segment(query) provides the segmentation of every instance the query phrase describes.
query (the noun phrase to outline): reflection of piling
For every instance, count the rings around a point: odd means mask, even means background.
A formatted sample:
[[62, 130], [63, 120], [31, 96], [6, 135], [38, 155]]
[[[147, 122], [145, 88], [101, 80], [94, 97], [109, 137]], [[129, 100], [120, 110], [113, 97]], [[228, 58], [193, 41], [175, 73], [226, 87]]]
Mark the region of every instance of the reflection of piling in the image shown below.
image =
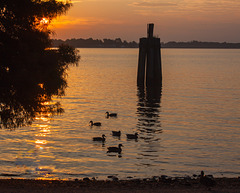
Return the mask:
[[160, 85], [162, 82], [161, 56], [160, 49], [161, 47], [160, 42], [160, 38], [157, 38], [153, 37], [153, 32], [154, 24], [148, 24], [148, 37], [146, 38], [140, 38], [139, 49], [139, 58], [138, 65], [137, 84], [140, 85], [144, 85], [146, 84], [147, 86], [154, 85]]
[[[160, 133], [162, 132], [161, 123], [159, 119], [160, 115], [160, 107], [162, 92], [162, 86], [160, 85], [155, 85], [153, 86], [146, 86], [148, 87], [142, 86], [138, 86], [138, 94], [137, 92], [138, 99], [137, 110], [138, 120], [137, 127], [139, 128], [140, 132], [147, 133]], [[155, 141], [157, 136], [151, 135], [153, 136], [149, 138], [149, 134], [146, 140]]]

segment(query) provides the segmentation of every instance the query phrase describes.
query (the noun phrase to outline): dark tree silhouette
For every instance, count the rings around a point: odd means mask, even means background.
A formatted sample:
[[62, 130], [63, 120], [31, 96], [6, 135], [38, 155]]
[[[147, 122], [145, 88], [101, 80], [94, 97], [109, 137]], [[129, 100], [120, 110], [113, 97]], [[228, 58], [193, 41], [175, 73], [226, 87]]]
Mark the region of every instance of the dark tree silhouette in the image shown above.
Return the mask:
[[59, 2], [55, 0], [1, 0], [0, 3], [0, 128], [13, 128], [29, 124], [32, 122], [36, 115], [47, 112], [54, 113], [63, 111], [59, 103], [50, 105], [53, 95], [62, 96], [67, 85], [66, 76], [66, 71], [71, 64], [77, 64], [80, 57], [75, 49], [66, 45], [60, 45], [58, 49], [50, 49], [51, 43], [50, 34], [52, 33], [47, 27], [56, 16], [66, 13], [72, 4], [68, 3]]

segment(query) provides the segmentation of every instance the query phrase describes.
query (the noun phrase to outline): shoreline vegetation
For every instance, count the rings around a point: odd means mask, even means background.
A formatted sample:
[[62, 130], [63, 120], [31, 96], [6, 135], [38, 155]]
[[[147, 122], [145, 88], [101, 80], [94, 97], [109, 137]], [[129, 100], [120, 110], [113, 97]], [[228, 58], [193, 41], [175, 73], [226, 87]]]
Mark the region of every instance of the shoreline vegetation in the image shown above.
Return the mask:
[[[88, 38], [89, 39], [81, 39], [83, 38], [76, 39], [74, 38], [72, 39], [63, 40], [59, 39], [52, 39], [53, 47], [56, 47], [62, 44], [67, 44], [76, 48], [136, 48], [140, 47], [138, 43], [134, 41], [128, 42], [124, 40], [123, 42], [120, 38], [116, 38], [115, 40], [109, 39], [102, 39], [104, 40]], [[161, 47], [164, 48], [196, 48], [215, 49], [240, 49], [240, 43], [217, 42], [203, 42], [199, 41], [179, 42], [171, 41], [166, 43], [162, 42], [161, 43]]]
[[155, 178], [128, 180], [119, 180], [114, 178], [106, 180], [98, 180], [86, 178], [81, 179], [69, 180], [44, 180], [22, 179], [0, 179], [0, 186], [1, 192], [8, 193], [13, 193], [30, 192], [34, 193], [39, 192], [56, 192], [60, 193], [73, 192], [93, 192], [97, 193], [102, 192], [107, 193], [111, 192], [118, 193], [133, 192], [140, 193], [144, 192], [153, 193], [161, 192], [170, 193], [176, 192], [177, 193], [201, 193], [206, 192], [231, 193], [235, 193], [239, 192], [240, 188], [240, 178], [214, 178], [216, 185], [212, 187], [206, 185], [202, 183], [199, 177], [192, 178], [188, 177], [183, 178], [179, 178], [153, 177]]

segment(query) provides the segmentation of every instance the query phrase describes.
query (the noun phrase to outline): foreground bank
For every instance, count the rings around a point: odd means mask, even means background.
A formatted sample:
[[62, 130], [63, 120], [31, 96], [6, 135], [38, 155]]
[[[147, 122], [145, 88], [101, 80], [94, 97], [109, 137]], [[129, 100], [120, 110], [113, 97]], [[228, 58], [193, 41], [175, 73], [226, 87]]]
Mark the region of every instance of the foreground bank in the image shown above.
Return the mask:
[[201, 184], [199, 178], [160, 178], [156, 179], [136, 180], [118, 180], [114, 181], [110, 180], [103, 181], [93, 180], [87, 178], [82, 180], [69, 181], [61, 180], [38, 180], [16, 179], [0, 179], [0, 192], [9, 193], [16, 193], [31, 192], [35, 193], [42, 192], [74, 193], [91, 192], [98, 193], [102, 192], [107, 193], [113, 192], [118, 193], [130, 192], [143, 193], [141, 192], [155, 193], [159, 192], [170, 193], [174, 192], [181, 193], [192, 193], [190, 192], [199, 193], [207, 192], [228, 193], [240, 193], [240, 178], [215, 178], [216, 184], [214, 187], [208, 187], [205, 185]]

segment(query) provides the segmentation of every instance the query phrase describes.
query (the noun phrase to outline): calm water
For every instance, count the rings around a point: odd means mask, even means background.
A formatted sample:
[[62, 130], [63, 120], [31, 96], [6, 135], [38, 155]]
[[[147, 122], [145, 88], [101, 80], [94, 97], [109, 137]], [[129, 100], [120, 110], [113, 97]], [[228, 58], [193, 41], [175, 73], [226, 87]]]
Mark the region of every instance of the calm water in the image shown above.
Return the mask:
[[[198, 174], [201, 170], [205, 170], [207, 174], [212, 174], [216, 176], [236, 177], [240, 175], [240, 63], [240, 50], [188, 49], [162, 49], [163, 77], [163, 86], [156, 91], [138, 89], [136, 85], [136, 77], [138, 58], [138, 49], [80, 49], [81, 61], [78, 67], [72, 67], [69, 72], [69, 87], [66, 92], [66, 96], [61, 99], [55, 99], [62, 102], [65, 109], [65, 113], [52, 119], [40, 117], [31, 127], [24, 127], [12, 131], [1, 129], [0, 134], [0, 177], [41, 178], [51, 178], [72, 179], [86, 177], [96, 177], [106, 179], [108, 175], [116, 175], [120, 178], [124, 179], [128, 177], [140, 178], [164, 175], [179, 176]], [[122, 155], [106, 154], [108, 146], [117, 146], [120, 142], [124, 145]], [[139, 140], [127, 140], [125, 133], [139, 132]], [[92, 138], [103, 134], [107, 136], [106, 143], [93, 142]], [[88, 124], [90, 120], [103, 122], [101, 127], [90, 127]], [[106, 111], [119, 113], [117, 118], [105, 118]], [[112, 130], [122, 130], [121, 138], [114, 137], [110, 134]]]

